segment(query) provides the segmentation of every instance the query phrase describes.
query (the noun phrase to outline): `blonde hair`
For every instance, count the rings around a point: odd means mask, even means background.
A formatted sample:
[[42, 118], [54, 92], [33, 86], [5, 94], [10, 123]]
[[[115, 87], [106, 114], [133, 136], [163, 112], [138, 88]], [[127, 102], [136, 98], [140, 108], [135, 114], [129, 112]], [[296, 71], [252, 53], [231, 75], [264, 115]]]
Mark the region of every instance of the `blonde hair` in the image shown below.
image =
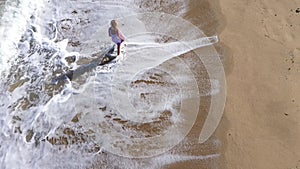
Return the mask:
[[118, 24], [116, 20], [112, 20], [111, 23], [111, 27], [115, 28], [115, 30], [118, 26]]

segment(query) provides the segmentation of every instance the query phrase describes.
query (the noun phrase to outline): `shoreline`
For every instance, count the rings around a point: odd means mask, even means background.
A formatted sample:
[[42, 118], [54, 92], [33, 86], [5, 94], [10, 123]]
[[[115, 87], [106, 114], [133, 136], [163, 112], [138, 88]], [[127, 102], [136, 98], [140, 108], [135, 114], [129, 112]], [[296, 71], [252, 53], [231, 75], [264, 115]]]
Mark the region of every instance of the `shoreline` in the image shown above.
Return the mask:
[[[219, 43], [216, 44], [215, 47], [220, 56], [220, 58], [224, 68], [226, 81], [226, 93], [228, 93], [227, 90], [227, 76], [232, 73], [233, 67], [233, 56], [232, 51], [229, 46], [225, 44], [220, 36], [226, 28], [227, 26], [227, 19], [222, 11], [221, 7], [220, 0], [215, 0], [213, 1], [209, 1], [214, 8], [212, 9], [216, 12], [219, 24], [217, 28], [215, 33], [218, 35], [219, 39]], [[223, 115], [217, 128], [214, 135], [221, 140], [221, 147], [220, 151], [221, 153], [219, 163], [219, 168], [226, 169], [228, 168], [225, 154], [227, 149], [228, 142], [226, 136], [227, 138], [227, 131], [229, 130], [230, 126], [230, 122], [227, 118], [226, 115], [227, 101], [227, 97], [226, 95], [225, 105]]]
[[[193, 24], [197, 26], [207, 36], [219, 35], [223, 32], [227, 25], [227, 21], [225, 17], [221, 11], [221, 8], [219, 0], [208, 1], [204, 0], [198, 1], [200, 0], [191, 0], [189, 6], [189, 10], [183, 18], [189, 21]], [[220, 154], [219, 158], [214, 161], [212, 166], [208, 162], [206, 167], [211, 168], [215, 167], [225, 169], [226, 167], [226, 161], [224, 156], [227, 146], [226, 136], [226, 132], [230, 126], [229, 121], [225, 120], [225, 111], [221, 120], [221, 121], [213, 135], [205, 142], [199, 145], [200, 149], [209, 145], [208, 143], [213, 139], [220, 140], [220, 147], [217, 148]], [[233, 65], [232, 64], [232, 54], [231, 49], [222, 42], [222, 39], [219, 38], [219, 42], [213, 45], [218, 53], [219, 53], [221, 61], [224, 67], [225, 75], [226, 76], [231, 73]], [[195, 133], [194, 128], [203, 128], [203, 123], [206, 117], [207, 116], [198, 117], [197, 122], [193, 128], [190, 133]], [[201, 104], [200, 106], [201, 111], [203, 111], [203, 106], [207, 108], [207, 105], [209, 98], [201, 98], [203, 103], [203, 99], [206, 100], [201, 109]], [[198, 135], [191, 134], [193, 138], [198, 139]], [[225, 107], [224, 112], [226, 108], [226, 102]]]

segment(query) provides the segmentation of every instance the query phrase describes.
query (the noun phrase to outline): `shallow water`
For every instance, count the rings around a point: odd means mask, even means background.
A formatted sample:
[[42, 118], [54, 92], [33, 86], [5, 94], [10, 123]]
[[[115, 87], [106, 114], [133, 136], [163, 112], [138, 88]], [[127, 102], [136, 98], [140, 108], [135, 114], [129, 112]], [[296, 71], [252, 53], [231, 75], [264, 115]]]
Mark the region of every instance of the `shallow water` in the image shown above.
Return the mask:
[[[218, 59], [218, 55], [211, 45], [218, 42], [217, 36], [206, 37], [203, 32], [179, 17], [187, 9], [187, 2], [179, 0], [160, 2], [130, 0], [116, 1], [95, 0], [77, 1], [12, 1], [6, 1], [1, 20], [1, 53], [0, 113], [1, 139], [0, 152], [1, 168], [104, 168], [163, 168], [164, 166], [180, 162], [197, 160], [204, 161], [218, 158], [218, 142], [215, 138], [208, 142], [210, 154], [198, 154], [188, 149], [197, 147], [196, 142], [186, 138], [199, 115], [200, 97], [209, 97], [207, 106], [212, 105], [216, 111], [222, 108], [222, 97], [216, 97], [223, 93], [223, 82], [222, 66]], [[118, 18], [120, 28], [127, 38], [120, 60], [106, 72], [99, 72], [97, 68], [85, 73], [72, 80], [66, 79], [53, 83], [54, 79], [93, 60], [103, 51], [112, 45], [106, 33], [112, 18]], [[206, 140], [214, 130], [214, 126], [205, 125], [207, 129], [200, 139]], [[73, 55], [77, 61], [71, 64], [65, 59]], [[216, 120], [220, 116], [215, 114]], [[199, 49], [198, 53], [192, 50]], [[203, 116], [210, 113], [204, 112]], [[210, 166], [216, 167], [216, 163]]]

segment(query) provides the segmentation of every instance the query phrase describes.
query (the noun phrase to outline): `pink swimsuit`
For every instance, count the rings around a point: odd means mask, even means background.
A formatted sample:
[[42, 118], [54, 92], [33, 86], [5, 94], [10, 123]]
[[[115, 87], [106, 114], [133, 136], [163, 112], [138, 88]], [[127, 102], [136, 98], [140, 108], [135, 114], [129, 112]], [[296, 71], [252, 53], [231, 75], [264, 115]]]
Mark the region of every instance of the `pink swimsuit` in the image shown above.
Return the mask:
[[121, 38], [120, 40], [119, 36], [118, 38], [118, 33], [112, 34], [111, 32], [111, 28], [109, 28], [109, 34], [111, 37], [113, 42], [117, 44], [120, 44], [123, 40], [122, 39], [124, 39], [124, 37], [121, 31], [118, 29], [116, 30], [118, 31]]

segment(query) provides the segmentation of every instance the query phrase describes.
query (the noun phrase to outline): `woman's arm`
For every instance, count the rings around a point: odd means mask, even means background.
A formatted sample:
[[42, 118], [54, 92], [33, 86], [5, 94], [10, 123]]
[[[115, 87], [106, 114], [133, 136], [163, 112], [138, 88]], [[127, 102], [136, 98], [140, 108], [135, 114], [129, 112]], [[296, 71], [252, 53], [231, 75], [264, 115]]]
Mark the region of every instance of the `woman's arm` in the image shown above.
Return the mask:
[[117, 34], [118, 32], [118, 36], [121, 40], [125, 40], [125, 38], [120, 30], [118, 28]]
[[111, 38], [111, 26], [108, 30], [108, 34]]

